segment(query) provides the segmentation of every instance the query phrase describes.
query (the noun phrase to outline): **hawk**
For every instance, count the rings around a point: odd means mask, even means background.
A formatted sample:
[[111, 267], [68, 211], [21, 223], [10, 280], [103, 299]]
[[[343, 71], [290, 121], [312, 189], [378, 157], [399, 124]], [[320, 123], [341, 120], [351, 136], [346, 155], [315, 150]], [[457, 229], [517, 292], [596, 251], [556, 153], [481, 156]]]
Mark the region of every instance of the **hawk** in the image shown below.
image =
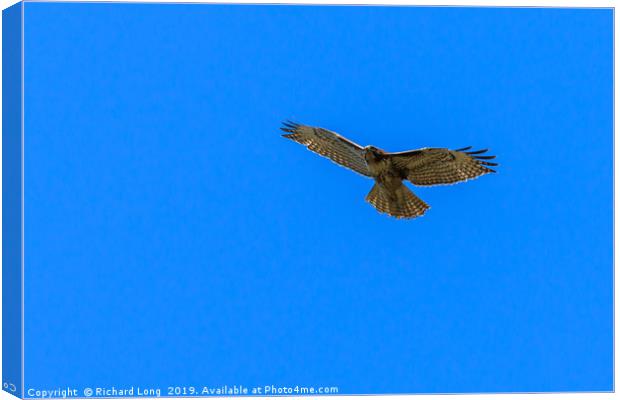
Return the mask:
[[303, 125], [286, 120], [280, 129], [285, 132], [282, 136], [305, 146], [310, 150], [362, 175], [374, 179], [375, 183], [365, 199], [380, 212], [398, 218], [415, 218], [423, 215], [429, 206], [404, 185], [403, 181], [407, 180], [416, 186], [428, 186], [452, 184], [473, 179], [488, 173], [496, 173], [490, 167], [499, 165], [485, 160], [495, 159], [495, 156], [483, 155], [488, 149], [470, 151], [471, 146], [455, 150], [443, 148], [426, 148], [390, 153], [373, 146], [363, 147], [332, 131], [322, 128]]

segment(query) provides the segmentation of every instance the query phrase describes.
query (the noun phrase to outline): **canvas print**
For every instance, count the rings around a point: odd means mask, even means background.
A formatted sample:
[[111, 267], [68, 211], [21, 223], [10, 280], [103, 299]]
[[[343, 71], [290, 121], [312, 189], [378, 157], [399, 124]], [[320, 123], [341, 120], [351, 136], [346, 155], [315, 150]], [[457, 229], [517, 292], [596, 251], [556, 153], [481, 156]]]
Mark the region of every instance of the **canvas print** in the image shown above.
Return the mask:
[[3, 391], [20, 398], [271, 396], [316, 396], [466, 393], [613, 392], [613, 8], [584, 8], [270, 5], [24, 1], [3, 10], [3, 228]]

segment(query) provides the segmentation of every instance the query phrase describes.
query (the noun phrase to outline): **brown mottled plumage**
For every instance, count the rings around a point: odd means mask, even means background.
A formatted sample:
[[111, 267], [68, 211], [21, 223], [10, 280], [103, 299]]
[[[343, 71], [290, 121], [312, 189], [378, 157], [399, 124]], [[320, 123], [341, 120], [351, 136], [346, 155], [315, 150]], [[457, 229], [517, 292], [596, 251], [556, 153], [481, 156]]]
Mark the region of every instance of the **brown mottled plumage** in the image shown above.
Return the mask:
[[375, 184], [366, 198], [377, 210], [397, 218], [414, 218], [424, 214], [429, 206], [404, 185], [403, 180], [408, 180], [413, 184], [419, 186], [427, 186], [451, 184], [472, 179], [495, 171], [488, 166], [497, 166], [498, 164], [486, 161], [496, 157], [480, 155], [488, 150], [470, 151], [471, 147], [454, 150], [442, 148], [427, 148], [395, 153], [386, 152], [373, 146], [363, 147], [331, 131], [321, 128], [307, 126], [287, 121], [281, 129], [286, 132], [283, 136], [304, 145], [310, 150], [360, 174], [375, 179]]

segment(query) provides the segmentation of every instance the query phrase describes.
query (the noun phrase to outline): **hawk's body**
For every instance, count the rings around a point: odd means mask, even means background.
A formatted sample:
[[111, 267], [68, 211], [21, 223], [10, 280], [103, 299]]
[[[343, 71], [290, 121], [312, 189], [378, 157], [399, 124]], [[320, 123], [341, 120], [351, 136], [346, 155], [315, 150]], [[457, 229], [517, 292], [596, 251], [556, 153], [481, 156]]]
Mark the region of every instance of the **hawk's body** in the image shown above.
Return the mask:
[[495, 171], [487, 167], [498, 165], [484, 160], [493, 159], [495, 156], [481, 156], [486, 150], [467, 152], [471, 147], [455, 150], [440, 148], [427, 148], [397, 153], [389, 153], [372, 146], [363, 147], [335, 133], [325, 129], [286, 122], [281, 129], [288, 133], [283, 136], [306, 146], [310, 150], [330, 159], [338, 164], [375, 180], [375, 184], [366, 198], [377, 210], [398, 218], [414, 218], [424, 214], [429, 206], [415, 195], [404, 185], [403, 180], [409, 180], [413, 185], [424, 186], [450, 184], [474, 178]]

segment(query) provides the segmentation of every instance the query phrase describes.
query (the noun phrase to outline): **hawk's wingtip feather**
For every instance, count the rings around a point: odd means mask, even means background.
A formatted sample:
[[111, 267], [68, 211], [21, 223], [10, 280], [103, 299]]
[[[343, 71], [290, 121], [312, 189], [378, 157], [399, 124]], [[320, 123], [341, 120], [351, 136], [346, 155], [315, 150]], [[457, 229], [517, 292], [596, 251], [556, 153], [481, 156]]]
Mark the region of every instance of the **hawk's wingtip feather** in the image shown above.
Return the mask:
[[483, 154], [484, 153], [488, 151], [490, 149], [483, 149], [481, 150], [466, 152], [466, 154], [471, 155]]
[[464, 151], [468, 150], [472, 148], [472, 146], [466, 146], [468, 147], [464, 147], [459, 149], [453, 150], [456, 151]]
[[300, 127], [300, 124], [293, 121], [287, 119], [287, 120], [282, 121], [282, 125], [283, 125], [288, 128], [292, 129], [296, 129]]

